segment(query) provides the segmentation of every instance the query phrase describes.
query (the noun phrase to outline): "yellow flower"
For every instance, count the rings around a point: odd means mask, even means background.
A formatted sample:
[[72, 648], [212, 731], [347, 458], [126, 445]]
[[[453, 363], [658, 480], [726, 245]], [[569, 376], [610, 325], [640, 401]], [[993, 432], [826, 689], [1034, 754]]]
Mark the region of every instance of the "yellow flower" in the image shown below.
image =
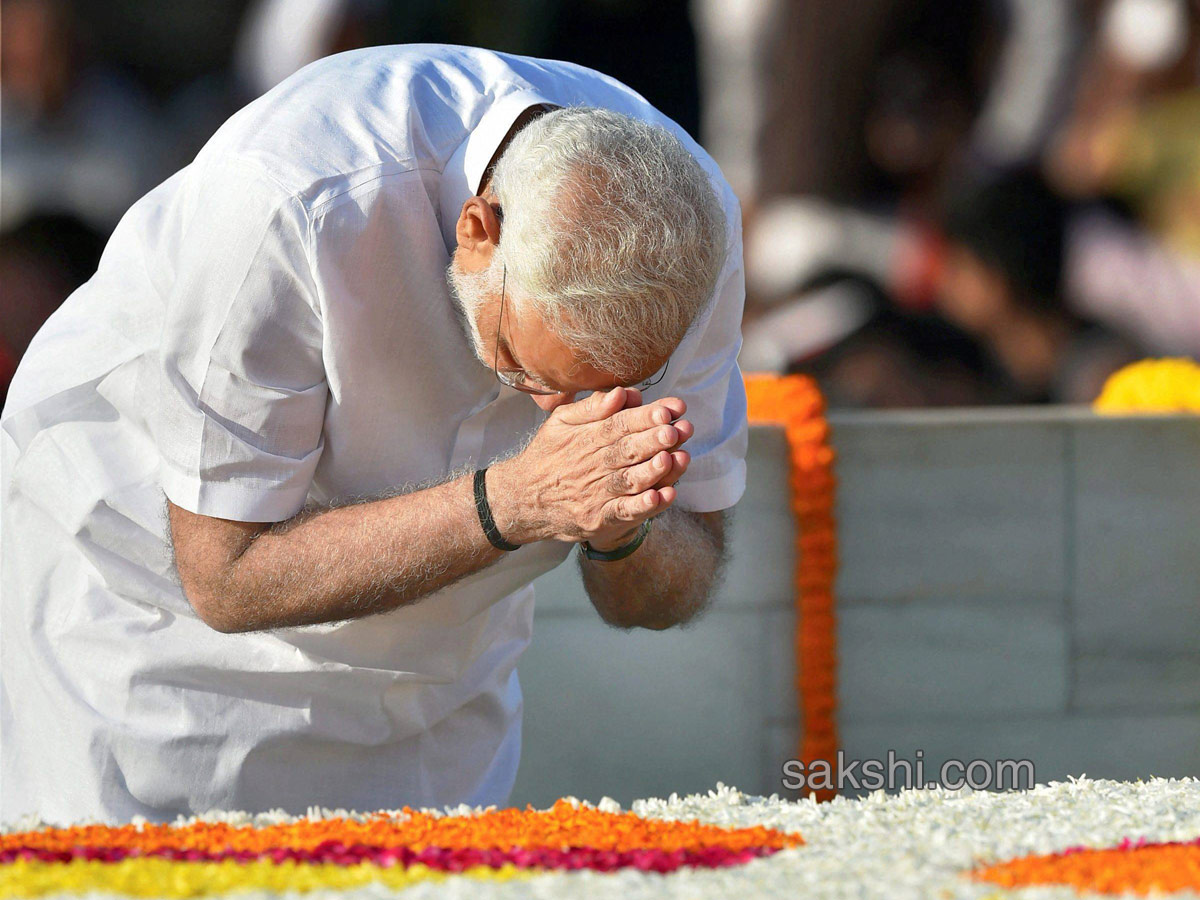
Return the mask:
[[1187, 358], [1148, 359], [1127, 366], [1110, 376], [1094, 405], [1095, 412], [1116, 415], [1132, 413], [1176, 413], [1183, 412], [1200, 413], [1200, 365]]

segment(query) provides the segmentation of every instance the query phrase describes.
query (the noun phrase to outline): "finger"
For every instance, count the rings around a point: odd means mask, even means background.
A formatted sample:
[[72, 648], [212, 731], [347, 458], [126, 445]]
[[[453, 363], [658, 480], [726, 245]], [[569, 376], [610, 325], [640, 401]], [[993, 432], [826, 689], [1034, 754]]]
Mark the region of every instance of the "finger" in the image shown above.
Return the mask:
[[648, 518], [664, 511], [673, 503], [677, 495], [676, 488], [672, 486], [667, 486], [662, 488], [649, 490], [638, 496], [646, 499], [648, 512], [642, 518]]
[[673, 465], [672, 455], [664, 450], [644, 462], [614, 472], [608, 479], [608, 490], [614, 494], [638, 494], [652, 487], [659, 487], [658, 483], [671, 472]]
[[672, 396], [663, 398], [655, 402], [665, 406], [672, 411], [672, 419], [676, 419], [684, 415], [687, 409], [687, 403], [680, 398]]
[[624, 468], [649, 460], [660, 450], [673, 450], [679, 442], [679, 433], [673, 425], [662, 424], [625, 437], [611, 446], [601, 458], [606, 467], [611, 470]]
[[678, 441], [671, 449], [677, 449], [681, 446], [694, 435], [694, 427], [690, 420], [680, 419], [672, 423], [679, 435]]
[[648, 405], [623, 409], [609, 419], [614, 434], [631, 435], [648, 430], [657, 426], [670, 424], [675, 417], [671, 407], [666, 405], [661, 401], [656, 401]]
[[672, 461], [669, 470], [662, 472], [659, 478], [652, 486], [656, 488], [660, 488], [676, 484], [679, 480], [685, 474], [690, 463], [690, 454], [686, 451], [676, 451], [670, 454]]
[[626, 396], [624, 409], [630, 409], [642, 406], [643, 400], [641, 391], [637, 388], [625, 387]]
[[583, 400], [557, 407], [555, 411], [559, 416], [560, 421], [567, 424], [580, 425], [600, 421], [609, 417], [622, 408], [625, 401], [625, 387], [616, 387], [606, 392], [594, 392]]
[[656, 512], [661, 501], [660, 491], [656, 490], [649, 490], [636, 495], [630, 495], [619, 497], [609, 502], [605, 507], [605, 521], [607, 525], [614, 525], [622, 523], [638, 523]]

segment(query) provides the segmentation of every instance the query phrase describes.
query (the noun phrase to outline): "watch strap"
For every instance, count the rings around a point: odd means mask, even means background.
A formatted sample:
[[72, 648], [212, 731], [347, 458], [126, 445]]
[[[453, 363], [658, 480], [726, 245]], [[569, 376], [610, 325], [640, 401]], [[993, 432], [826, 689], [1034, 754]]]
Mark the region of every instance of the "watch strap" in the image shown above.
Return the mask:
[[632, 554], [643, 542], [651, 527], [651, 519], [646, 519], [641, 524], [634, 538], [629, 542], [610, 551], [603, 551], [592, 548], [587, 541], [580, 542], [580, 551], [586, 558], [601, 561], [615, 561], [623, 559]]

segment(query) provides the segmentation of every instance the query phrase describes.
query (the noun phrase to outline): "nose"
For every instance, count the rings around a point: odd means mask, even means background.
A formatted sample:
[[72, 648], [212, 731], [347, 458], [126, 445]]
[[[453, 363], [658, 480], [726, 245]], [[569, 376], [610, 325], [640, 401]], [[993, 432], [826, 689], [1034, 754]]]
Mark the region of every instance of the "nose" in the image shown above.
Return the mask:
[[531, 396], [534, 401], [539, 407], [548, 412], [552, 411], [559, 406], [573, 402], [575, 397], [575, 392], [565, 393], [532, 395]]

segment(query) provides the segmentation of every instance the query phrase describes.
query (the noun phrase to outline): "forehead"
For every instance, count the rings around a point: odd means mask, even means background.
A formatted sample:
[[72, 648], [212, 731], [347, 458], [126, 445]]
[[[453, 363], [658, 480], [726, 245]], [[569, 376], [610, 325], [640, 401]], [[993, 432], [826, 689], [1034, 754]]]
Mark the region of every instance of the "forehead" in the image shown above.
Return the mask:
[[528, 375], [549, 387], [566, 391], [599, 390], [610, 388], [621, 383], [633, 385], [648, 378], [661, 367], [661, 362], [644, 372], [639, 372], [637, 378], [622, 382], [611, 372], [601, 371], [586, 361], [575, 351], [564, 343], [544, 322], [535, 310], [527, 309], [509, 317], [509, 310], [505, 314], [509, 349]]

